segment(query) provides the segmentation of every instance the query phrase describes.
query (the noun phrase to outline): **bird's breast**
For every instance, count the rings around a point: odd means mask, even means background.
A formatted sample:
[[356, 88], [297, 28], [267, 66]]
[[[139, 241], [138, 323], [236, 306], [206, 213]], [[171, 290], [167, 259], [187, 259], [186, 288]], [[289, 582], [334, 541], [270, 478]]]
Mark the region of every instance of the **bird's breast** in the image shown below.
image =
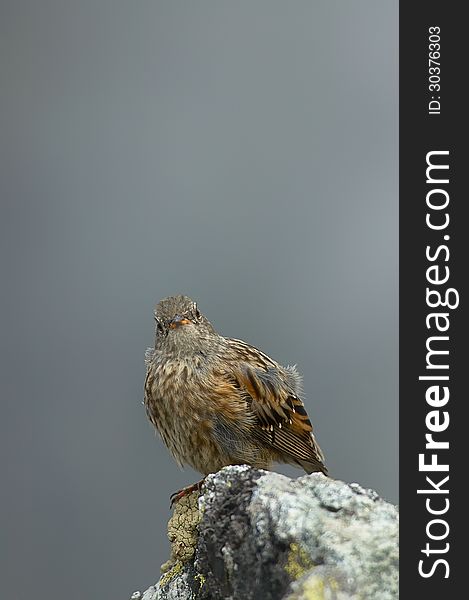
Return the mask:
[[184, 358], [156, 361], [149, 370], [151, 377], [149, 394], [161, 419], [167, 419], [173, 422], [179, 420], [187, 421], [192, 419], [197, 422], [201, 420], [207, 411], [207, 405], [210, 387], [210, 373], [207, 365], [203, 362], [202, 357]]
[[211, 433], [213, 426], [213, 410], [211, 404], [210, 385], [207, 378], [207, 369], [197, 361], [173, 360], [153, 364], [150, 368], [147, 384], [147, 411], [151, 420], [158, 430], [163, 440], [173, 455], [180, 464], [189, 464], [201, 472], [208, 472], [204, 457], [214, 455], [215, 445], [211, 438]]
[[201, 357], [165, 360], [156, 363], [154, 370], [154, 375], [155, 383], [161, 393], [165, 394], [176, 395], [190, 391], [194, 392], [199, 386], [203, 385], [207, 377], [207, 365], [203, 364]]

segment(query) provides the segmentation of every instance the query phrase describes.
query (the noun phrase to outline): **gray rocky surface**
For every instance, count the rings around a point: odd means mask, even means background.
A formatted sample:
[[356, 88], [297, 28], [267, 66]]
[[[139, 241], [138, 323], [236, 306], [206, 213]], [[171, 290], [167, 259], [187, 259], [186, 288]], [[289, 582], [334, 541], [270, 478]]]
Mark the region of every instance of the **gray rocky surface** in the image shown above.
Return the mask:
[[231, 466], [207, 477], [200, 496], [193, 494], [179, 501], [168, 525], [168, 534], [172, 546], [170, 560], [162, 566], [163, 574], [156, 585], [132, 596], [132, 600], [332, 600], [363, 599], [389, 600], [398, 598], [398, 512], [396, 507], [384, 501], [373, 490], [366, 490], [357, 484], [348, 484], [316, 473], [295, 479], [245, 466]]

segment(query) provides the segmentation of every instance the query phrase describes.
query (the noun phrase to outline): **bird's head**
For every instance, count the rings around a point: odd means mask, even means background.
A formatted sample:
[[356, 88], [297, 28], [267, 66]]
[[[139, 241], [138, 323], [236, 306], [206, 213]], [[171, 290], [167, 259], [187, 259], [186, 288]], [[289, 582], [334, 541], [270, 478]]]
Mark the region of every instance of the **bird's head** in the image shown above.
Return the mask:
[[201, 313], [198, 309], [196, 302], [187, 296], [180, 295], [165, 298], [158, 303], [154, 311], [154, 316], [156, 324], [156, 337], [155, 346], [158, 348], [178, 351], [195, 349], [205, 340], [216, 333], [212, 325]]

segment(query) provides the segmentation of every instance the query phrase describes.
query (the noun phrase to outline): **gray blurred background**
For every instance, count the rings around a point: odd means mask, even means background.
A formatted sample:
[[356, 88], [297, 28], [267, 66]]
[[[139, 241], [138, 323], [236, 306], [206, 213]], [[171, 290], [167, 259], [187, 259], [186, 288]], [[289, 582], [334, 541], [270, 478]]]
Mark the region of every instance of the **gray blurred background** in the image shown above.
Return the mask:
[[306, 404], [333, 476], [375, 488], [388, 500], [397, 501], [398, 332], [397, 1], [185, 1], [4, 1], [0, 3], [1, 334], [2, 555], [1, 597], [18, 599], [124, 599], [155, 581], [168, 552], [165, 534], [169, 493], [198, 479], [197, 473], [179, 470], [147, 421], [142, 404], [145, 348], [153, 343], [153, 304], [162, 297], [176, 293], [190, 294], [222, 334], [246, 339], [283, 363], [296, 363], [304, 375]]

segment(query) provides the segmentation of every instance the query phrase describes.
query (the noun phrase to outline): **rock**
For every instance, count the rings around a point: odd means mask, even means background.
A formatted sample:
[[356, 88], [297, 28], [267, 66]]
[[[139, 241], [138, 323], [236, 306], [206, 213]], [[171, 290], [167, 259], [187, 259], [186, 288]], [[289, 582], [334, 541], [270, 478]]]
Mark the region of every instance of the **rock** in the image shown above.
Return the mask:
[[349, 484], [315, 473], [294, 480], [278, 474], [255, 469], [243, 465], [227, 467], [207, 477], [197, 502], [197, 493], [180, 500], [168, 525], [168, 533], [172, 547], [170, 560], [161, 568], [164, 572], [157, 584], [135, 598], [143, 600], [335, 600], [358, 599], [389, 600], [398, 598], [398, 512], [396, 507], [384, 501], [373, 490], [365, 490], [357, 484]]

